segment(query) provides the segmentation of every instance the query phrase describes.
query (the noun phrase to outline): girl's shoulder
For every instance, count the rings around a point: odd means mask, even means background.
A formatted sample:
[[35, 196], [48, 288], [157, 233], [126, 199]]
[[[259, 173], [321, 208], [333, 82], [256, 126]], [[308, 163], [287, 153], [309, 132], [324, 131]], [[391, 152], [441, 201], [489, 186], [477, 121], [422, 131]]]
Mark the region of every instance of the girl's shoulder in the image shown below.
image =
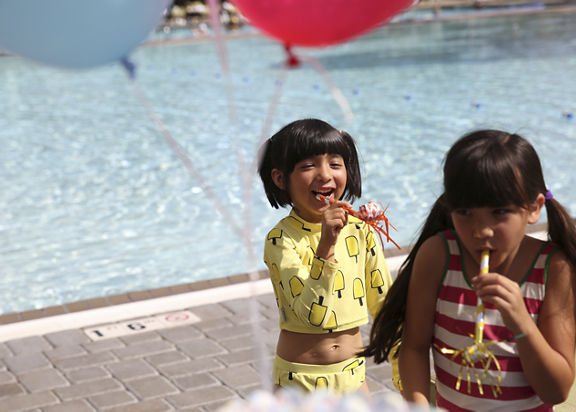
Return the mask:
[[445, 233], [439, 233], [430, 237], [424, 241], [417, 251], [414, 263], [414, 272], [422, 272], [423, 276], [437, 277], [437, 281], [439, 282], [446, 269], [449, 258], [449, 254], [447, 242], [447, 238]]
[[440, 232], [426, 239], [419, 248], [418, 252], [426, 255], [431, 254], [437, 257], [441, 256], [445, 256], [448, 250], [448, 242], [453, 240], [456, 241], [456, 238], [454, 233], [450, 231], [443, 231], [445, 232]]

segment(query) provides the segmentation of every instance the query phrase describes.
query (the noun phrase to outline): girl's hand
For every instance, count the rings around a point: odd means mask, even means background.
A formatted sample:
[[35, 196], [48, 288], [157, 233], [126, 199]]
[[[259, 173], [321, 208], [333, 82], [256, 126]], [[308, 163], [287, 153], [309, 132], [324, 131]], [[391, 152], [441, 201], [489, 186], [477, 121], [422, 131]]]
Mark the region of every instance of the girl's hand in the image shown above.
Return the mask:
[[521, 329], [533, 323], [525, 305], [518, 283], [498, 273], [490, 273], [478, 275], [472, 279], [473, 286], [478, 296], [483, 302], [493, 304], [500, 313], [506, 326], [516, 335], [527, 332]]
[[351, 205], [345, 201], [335, 201], [333, 204], [326, 206], [323, 212], [322, 221], [321, 237], [317, 249], [317, 256], [326, 260], [335, 261], [334, 256], [334, 248], [340, 233], [343, 227], [348, 224], [348, 214], [344, 207], [351, 208]]

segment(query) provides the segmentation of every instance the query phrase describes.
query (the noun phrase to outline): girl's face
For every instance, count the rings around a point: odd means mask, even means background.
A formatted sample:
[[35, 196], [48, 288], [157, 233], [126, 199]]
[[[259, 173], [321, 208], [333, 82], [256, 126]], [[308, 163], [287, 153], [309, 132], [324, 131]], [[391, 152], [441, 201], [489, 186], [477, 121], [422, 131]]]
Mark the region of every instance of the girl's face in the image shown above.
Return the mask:
[[525, 236], [527, 224], [533, 224], [538, 221], [543, 201], [537, 200], [526, 209], [514, 205], [496, 208], [492, 207], [485, 207], [462, 209], [456, 209], [451, 214], [452, 221], [456, 232], [465, 250], [475, 262], [479, 264], [481, 257], [481, 252], [486, 249], [490, 250], [490, 270], [505, 274], [513, 261]]
[[280, 171], [276, 169], [276, 174], [280, 179], [274, 178], [275, 174], [274, 169], [272, 175], [275, 182], [281, 189], [288, 190], [289, 195], [296, 213], [304, 220], [315, 223], [320, 223], [322, 218], [322, 211], [327, 204], [318, 199], [316, 195], [321, 194], [333, 200], [337, 200], [341, 198], [345, 190], [347, 181], [347, 172], [344, 160], [339, 154], [322, 154], [307, 158], [297, 163], [291, 173], [287, 183], [283, 178]]

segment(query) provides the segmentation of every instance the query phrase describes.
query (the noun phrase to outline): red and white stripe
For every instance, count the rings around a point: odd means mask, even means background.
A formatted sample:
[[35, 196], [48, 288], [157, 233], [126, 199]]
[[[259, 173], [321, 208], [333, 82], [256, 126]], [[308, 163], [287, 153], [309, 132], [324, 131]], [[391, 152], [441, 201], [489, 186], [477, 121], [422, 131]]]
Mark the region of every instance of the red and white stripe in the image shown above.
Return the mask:
[[[487, 303], [485, 313], [484, 343], [493, 340], [500, 341], [490, 347], [498, 360], [502, 371], [500, 388], [503, 392], [495, 399], [490, 384], [490, 379], [496, 384], [498, 377], [498, 370], [495, 364], [491, 364], [488, 373], [490, 378], [483, 378], [483, 395], [479, 392], [475, 372], [480, 376], [485, 372], [479, 362], [470, 370], [471, 390], [468, 394], [468, 380], [466, 368], [461, 368], [460, 356], [453, 359], [451, 354], [442, 354], [438, 348], [461, 349], [474, 343], [473, 335], [475, 326], [477, 297], [472, 288], [469, 280], [462, 271], [461, 256], [459, 245], [453, 233], [449, 231], [444, 232], [450, 256], [448, 267], [442, 282], [436, 306], [435, 320], [434, 347], [433, 352], [437, 384], [438, 405], [452, 411], [508, 410], [551, 411], [553, 407], [544, 405], [528, 383], [522, 369], [515, 342], [510, 342], [514, 335], [505, 327], [501, 316], [494, 306]], [[526, 277], [520, 284], [525, 303], [532, 318], [536, 322], [545, 296], [546, 262], [555, 245], [548, 243], [542, 250]], [[454, 389], [460, 373], [462, 378], [459, 390]]]

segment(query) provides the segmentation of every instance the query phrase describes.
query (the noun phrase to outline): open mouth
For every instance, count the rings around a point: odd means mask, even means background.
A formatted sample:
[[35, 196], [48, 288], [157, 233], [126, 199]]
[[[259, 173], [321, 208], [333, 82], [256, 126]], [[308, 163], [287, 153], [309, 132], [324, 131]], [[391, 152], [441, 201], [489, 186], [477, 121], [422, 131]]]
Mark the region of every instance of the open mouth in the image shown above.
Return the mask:
[[312, 191], [313, 194], [316, 198], [317, 199], [321, 201], [325, 201], [329, 202], [334, 200], [333, 199], [334, 190], [327, 190], [325, 191]]

